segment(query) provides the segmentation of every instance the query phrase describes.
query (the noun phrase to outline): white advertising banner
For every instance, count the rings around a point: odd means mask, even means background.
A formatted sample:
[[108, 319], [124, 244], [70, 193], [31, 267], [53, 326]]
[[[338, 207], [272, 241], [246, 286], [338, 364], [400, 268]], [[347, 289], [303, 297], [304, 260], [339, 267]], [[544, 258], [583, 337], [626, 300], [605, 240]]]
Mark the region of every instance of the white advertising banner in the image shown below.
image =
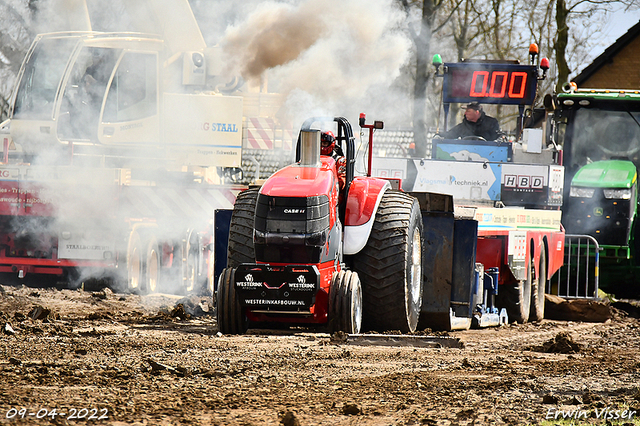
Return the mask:
[[474, 162], [465, 163], [450, 161], [426, 161], [414, 160], [417, 171], [416, 180], [412, 190], [416, 192], [433, 192], [453, 195], [454, 199], [471, 200], [500, 200], [500, 186], [501, 164]]
[[173, 158], [179, 163], [187, 165], [232, 167], [240, 167], [241, 161], [243, 104], [241, 97], [208, 95], [202, 94], [194, 95], [168, 94], [164, 96], [163, 130], [165, 146], [169, 149]]

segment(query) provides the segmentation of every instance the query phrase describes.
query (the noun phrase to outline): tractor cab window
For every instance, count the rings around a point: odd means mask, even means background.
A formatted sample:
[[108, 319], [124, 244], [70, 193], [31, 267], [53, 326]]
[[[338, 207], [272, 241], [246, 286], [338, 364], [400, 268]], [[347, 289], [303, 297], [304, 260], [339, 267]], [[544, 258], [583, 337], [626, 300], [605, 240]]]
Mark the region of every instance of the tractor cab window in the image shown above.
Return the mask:
[[38, 42], [25, 65], [16, 95], [13, 113], [13, 119], [52, 120], [55, 99], [64, 71], [77, 42], [75, 39], [53, 38], [51, 39], [43, 39]]
[[[636, 111], [631, 112], [619, 110], [607, 111], [594, 108], [581, 108], [576, 111], [571, 126], [570, 145], [571, 161], [570, 168], [578, 168], [592, 162], [610, 159], [628, 159], [638, 164], [640, 160], [640, 112]], [[565, 137], [569, 136], [569, 128]]]
[[79, 53], [69, 77], [62, 100], [58, 130], [60, 137], [64, 139], [90, 139], [96, 135], [99, 115], [109, 79], [112, 73], [120, 50], [94, 47], [84, 47]]
[[118, 66], [107, 96], [103, 118], [103, 123], [123, 122], [137, 120], [155, 115], [157, 111], [157, 58], [155, 54], [127, 52], [123, 56]]

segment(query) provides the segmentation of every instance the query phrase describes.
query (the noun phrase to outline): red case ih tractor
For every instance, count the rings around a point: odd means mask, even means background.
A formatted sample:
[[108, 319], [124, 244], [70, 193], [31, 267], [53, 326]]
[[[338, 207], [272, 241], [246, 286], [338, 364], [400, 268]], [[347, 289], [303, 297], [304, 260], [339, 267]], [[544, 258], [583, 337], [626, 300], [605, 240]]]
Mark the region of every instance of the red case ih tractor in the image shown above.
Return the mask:
[[[249, 189], [238, 195], [231, 218], [227, 265], [220, 276], [216, 295], [218, 327], [223, 334], [240, 334], [246, 331], [250, 323], [283, 323], [328, 326], [331, 331], [359, 333], [361, 329], [415, 331], [422, 306], [422, 269], [424, 253], [422, 217], [419, 202], [408, 194], [392, 189], [388, 180], [354, 175], [356, 149], [351, 124], [344, 118], [311, 118], [302, 125], [297, 147], [297, 162], [276, 172], [258, 189]], [[346, 183], [340, 189], [336, 158], [320, 155], [320, 130], [311, 127], [323, 123], [331, 122], [336, 131], [336, 141], [346, 156]]]

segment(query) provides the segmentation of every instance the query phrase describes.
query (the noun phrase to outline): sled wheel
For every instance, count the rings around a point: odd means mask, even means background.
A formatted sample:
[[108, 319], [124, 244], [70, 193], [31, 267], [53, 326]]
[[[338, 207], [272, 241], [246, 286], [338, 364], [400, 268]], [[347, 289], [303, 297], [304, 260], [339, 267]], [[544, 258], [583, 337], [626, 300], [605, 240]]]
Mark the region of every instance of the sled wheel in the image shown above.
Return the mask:
[[365, 247], [353, 257], [353, 269], [358, 273], [362, 287], [363, 311], [363, 328], [376, 331], [397, 330], [404, 332], [412, 332], [416, 330], [422, 305], [423, 226], [419, 203], [414, 197], [399, 191], [389, 190], [382, 196], [370, 235]]
[[243, 263], [255, 263], [255, 252], [253, 240], [253, 235], [255, 212], [259, 189], [249, 189], [238, 194], [234, 206], [230, 222], [227, 267], [236, 267]]
[[357, 273], [344, 270], [333, 274], [330, 290], [330, 301], [329, 312], [331, 332], [342, 331], [349, 334], [356, 334], [360, 333], [362, 318], [362, 293], [360, 281]]
[[127, 291], [134, 292], [140, 291], [141, 284], [143, 279], [143, 252], [142, 243], [139, 235], [136, 230], [132, 230], [129, 237], [127, 252]]
[[235, 273], [235, 268], [225, 268], [220, 275], [216, 297], [217, 320], [219, 331], [224, 334], [244, 334], [247, 330], [247, 321], [242, 308], [240, 305], [234, 285], [233, 280]]
[[529, 318], [531, 302], [532, 296], [531, 297], [532, 269], [532, 262], [530, 262], [527, 275], [527, 279], [503, 285], [499, 289], [499, 301], [498, 306], [507, 308], [508, 317], [510, 322], [517, 322], [522, 324], [527, 322]]
[[151, 237], [147, 245], [146, 256], [144, 279], [144, 291], [147, 293], [155, 293], [158, 289], [160, 266], [160, 255], [157, 241], [155, 237]]
[[532, 281], [531, 292], [531, 302], [529, 320], [532, 321], [540, 321], [544, 319], [545, 295], [547, 280], [546, 276], [547, 272], [546, 257], [544, 247], [542, 247], [540, 254], [538, 274], [535, 280]]

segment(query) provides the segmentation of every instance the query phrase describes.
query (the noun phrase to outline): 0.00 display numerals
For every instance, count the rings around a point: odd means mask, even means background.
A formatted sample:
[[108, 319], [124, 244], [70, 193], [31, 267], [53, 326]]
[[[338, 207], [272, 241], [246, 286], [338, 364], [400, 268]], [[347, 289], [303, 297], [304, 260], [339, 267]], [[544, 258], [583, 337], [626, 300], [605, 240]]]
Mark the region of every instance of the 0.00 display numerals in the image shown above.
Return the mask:
[[526, 72], [514, 71], [515, 72], [499, 71], [473, 71], [472, 78], [469, 94], [470, 97], [481, 97], [504, 98], [506, 94], [509, 98], [516, 99], [520, 99], [525, 96], [527, 79], [528, 76]]

